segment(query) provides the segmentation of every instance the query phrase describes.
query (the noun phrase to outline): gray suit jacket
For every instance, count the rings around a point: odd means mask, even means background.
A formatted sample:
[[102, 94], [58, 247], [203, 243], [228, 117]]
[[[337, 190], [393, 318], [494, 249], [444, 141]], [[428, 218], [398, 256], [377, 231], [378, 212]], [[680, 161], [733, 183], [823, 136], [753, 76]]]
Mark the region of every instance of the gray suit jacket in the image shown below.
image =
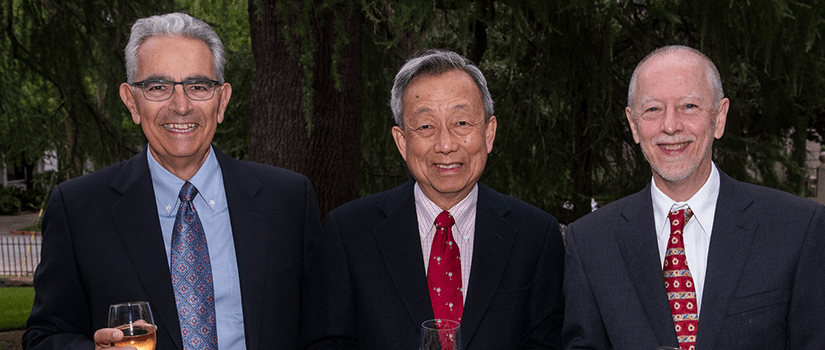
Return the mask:
[[[698, 324], [696, 348], [701, 350], [768, 349], [825, 349], [825, 261], [822, 254], [825, 250], [825, 206], [779, 191], [736, 181], [721, 172], [721, 181], [709, 251], [701, 312]], [[566, 231], [567, 248], [565, 282], [566, 315], [563, 336], [567, 349], [654, 349], [660, 345], [678, 346], [664, 286], [655, 230], [649, 184], [644, 190], [603, 207], [571, 224]]]

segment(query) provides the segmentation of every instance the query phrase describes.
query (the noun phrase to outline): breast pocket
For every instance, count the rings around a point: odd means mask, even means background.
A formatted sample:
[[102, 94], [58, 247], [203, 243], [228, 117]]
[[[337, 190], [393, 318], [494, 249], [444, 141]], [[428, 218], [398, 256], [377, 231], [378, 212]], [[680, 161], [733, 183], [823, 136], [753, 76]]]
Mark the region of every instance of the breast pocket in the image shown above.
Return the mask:
[[728, 312], [728, 316], [738, 315], [739, 314], [756, 311], [787, 302], [783, 288], [776, 288], [770, 290], [736, 298], [732, 300]]

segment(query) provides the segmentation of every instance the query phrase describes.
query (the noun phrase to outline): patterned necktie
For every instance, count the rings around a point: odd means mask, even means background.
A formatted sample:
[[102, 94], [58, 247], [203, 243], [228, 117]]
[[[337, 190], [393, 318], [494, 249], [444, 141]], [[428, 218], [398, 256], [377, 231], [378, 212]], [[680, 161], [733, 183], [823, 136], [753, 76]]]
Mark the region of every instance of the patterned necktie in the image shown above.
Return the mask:
[[664, 263], [663, 274], [674, 325], [679, 343], [682, 349], [694, 350], [695, 346], [698, 323], [698, 306], [692, 276], [686, 260], [682, 233], [687, 222], [692, 215], [692, 211], [688, 208], [671, 212], [668, 218], [670, 222], [671, 232]]
[[217, 339], [215, 305], [211, 265], [207, 243], [202, 225], [194, 205], [192, 201], [198, 193], [197, 189], [187, 181], [182, 188], [179, 195], [181, 202], [175, 221], [172, 237], [171, 262], [171, 274], [179, 318], [182, 339], [185, 350], [217, 349]]
[[437, 216], [435, 222], [436, 230], [434, 236], [428, 266], [427, 277], [428, 287], [434, 315], [436, 319], [446, 319], [456, 321], [460, 323], [463, 310], [462, 279], [459, 247], [453, 238], [452, 226], [456, 223], [448, 211], [444, 211]]

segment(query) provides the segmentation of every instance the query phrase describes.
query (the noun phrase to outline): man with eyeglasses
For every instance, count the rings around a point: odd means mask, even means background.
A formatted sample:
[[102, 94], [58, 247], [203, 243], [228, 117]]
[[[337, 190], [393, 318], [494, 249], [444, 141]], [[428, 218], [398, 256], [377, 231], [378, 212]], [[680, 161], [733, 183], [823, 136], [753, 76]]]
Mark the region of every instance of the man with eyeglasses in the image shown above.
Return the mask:
[[185, 14], [174, 13], [140, 19], [134, 23], [126, 50], [127, 83], [120, 85], [120, 96], [148, 140], [148, 147], [127, 161], [57, 185], [53, 191], [43, 223], [42, 259], [34, 278], [36, 297], [23, 341], [25, 349], [99, 349], [121, 344], [125, 332], [108, 327], [108, 305], [139, 300], [150, 303], [156, 329], [157, 349], [292, 349], [297, 348], [304, 263], [322, 227], [314, 189], [306, 177], [280, 168], [232, 159], [210, 144], [218, 124], [222, 122], [232, 89], [223, 79], [224, 53], [221, 41], [208, 24]]

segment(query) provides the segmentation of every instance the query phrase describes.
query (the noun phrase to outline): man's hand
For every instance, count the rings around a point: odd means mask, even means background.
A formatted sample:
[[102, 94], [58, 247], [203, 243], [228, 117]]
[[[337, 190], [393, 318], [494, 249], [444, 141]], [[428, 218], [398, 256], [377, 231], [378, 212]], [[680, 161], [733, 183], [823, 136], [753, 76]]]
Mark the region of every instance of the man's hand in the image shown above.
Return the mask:
[[122, 350], [138, 350], [132, 346], [119, 346], [117, 347], [111, 346], [111, 344], [122, 339], [124, 334], [119, 329], [113, 328], [104, 328], [96, 331], [94, 335], [95, 349], [96, 350], [108, 349], [113, 350], [117, 349]]

